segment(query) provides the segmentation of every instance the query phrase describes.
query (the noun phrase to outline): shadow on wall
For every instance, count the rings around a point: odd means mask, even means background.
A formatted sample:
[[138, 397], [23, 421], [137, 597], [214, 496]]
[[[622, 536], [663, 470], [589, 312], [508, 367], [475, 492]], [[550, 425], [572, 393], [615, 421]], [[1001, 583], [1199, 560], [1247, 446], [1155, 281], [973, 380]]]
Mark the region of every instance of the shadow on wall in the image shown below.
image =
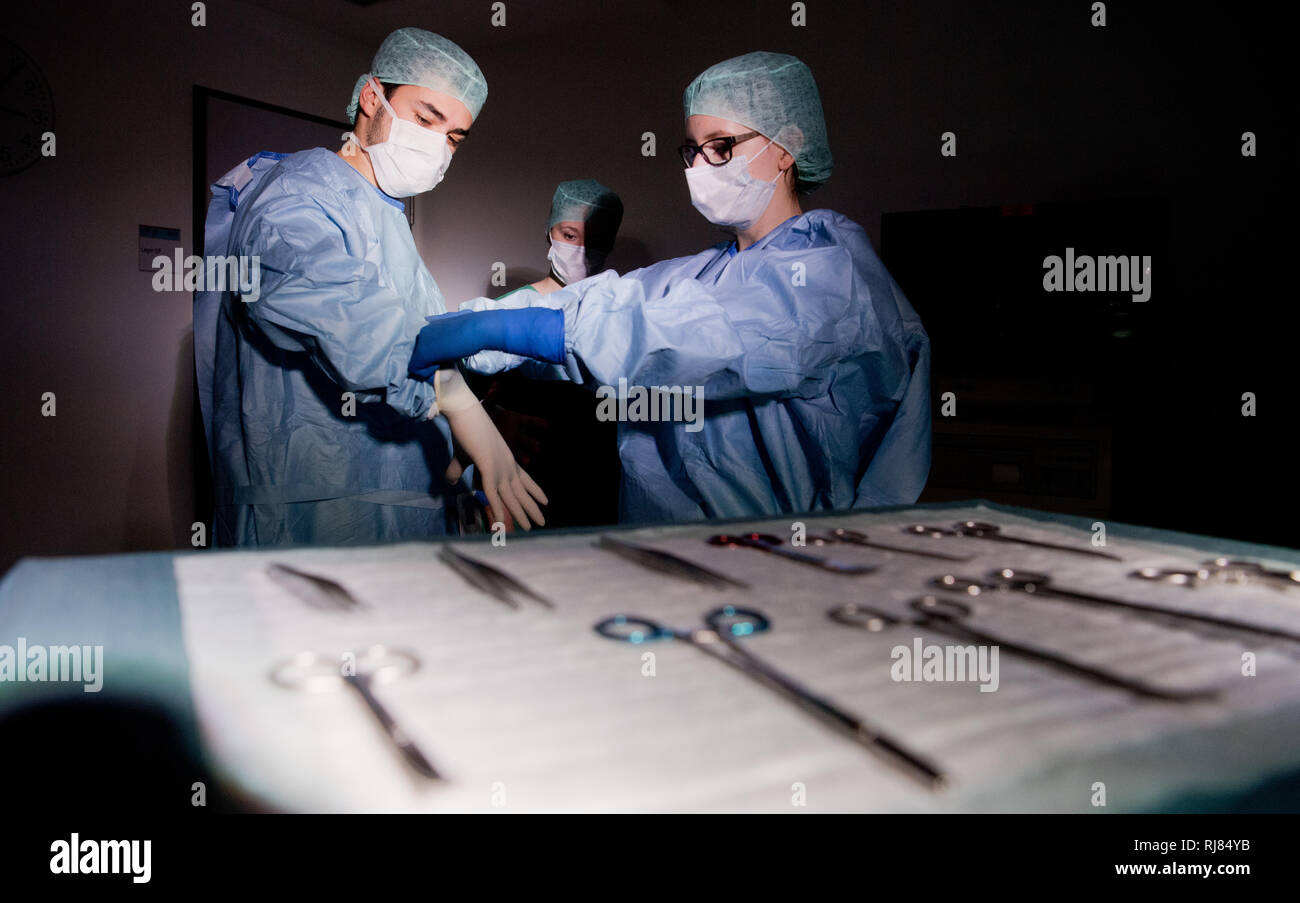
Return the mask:
[[640, 239], [619, 237], [608, 264], [620, 273], [626, 273], [632, 270], [647, 266], [658, 261], [660, 257], [652, 252], [651, 248]]

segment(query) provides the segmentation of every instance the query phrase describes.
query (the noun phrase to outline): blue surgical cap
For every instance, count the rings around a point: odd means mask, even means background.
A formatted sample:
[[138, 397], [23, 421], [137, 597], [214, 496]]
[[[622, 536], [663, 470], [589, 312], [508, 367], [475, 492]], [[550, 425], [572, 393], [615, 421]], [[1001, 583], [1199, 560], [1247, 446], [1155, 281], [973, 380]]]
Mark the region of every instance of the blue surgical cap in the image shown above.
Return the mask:
[[584, 223], [584, 245], [599, 250], [609, 251], [614, 244], [623, 214], [623, 205], [618, 195], [596, 180], [586, 179], [561, 182], [553, 195], [548, 231], [557, 223], [567, 221]]
[[768, 52], [752, 52], [714, 65], [698, 76], [684, 91], [685, 115], [709, 115], [733, 121], [759, 132], [790, 152], [795, 158], [800, 182], [809, 187], [825, 183], [831, 174], [832, 161], [819, 94], [810, 69], [795, 56]]
[[348, 123], [355, 120], [360, 96], [365, 83], [373, 76], [383, 83], [420, 86], [452, 96], [464, 103], [473, 118], [477, 118], [488, 93], [486, 80], [474, 60], [460, 47], [448, 39], [423, 29], [407, 27], [394, 31], [385, 38], [372, 62], [371, 72], [358, 77], [347, 112]]

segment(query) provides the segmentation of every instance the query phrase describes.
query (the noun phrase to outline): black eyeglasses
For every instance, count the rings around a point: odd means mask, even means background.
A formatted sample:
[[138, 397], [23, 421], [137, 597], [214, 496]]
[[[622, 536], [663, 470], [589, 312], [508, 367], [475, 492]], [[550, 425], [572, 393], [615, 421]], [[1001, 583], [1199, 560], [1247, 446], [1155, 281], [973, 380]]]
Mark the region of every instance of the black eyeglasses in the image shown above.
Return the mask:
[[678, 151], [688, 169], [692, 167], [696, 157], [702, 154], [709, 165], [720, 166], [729, 162], [735, 145], [759, 136], [760, 132], [752, 131], [744, 134], [714, 138], [699, 144], [688, 142], [679, 147]]

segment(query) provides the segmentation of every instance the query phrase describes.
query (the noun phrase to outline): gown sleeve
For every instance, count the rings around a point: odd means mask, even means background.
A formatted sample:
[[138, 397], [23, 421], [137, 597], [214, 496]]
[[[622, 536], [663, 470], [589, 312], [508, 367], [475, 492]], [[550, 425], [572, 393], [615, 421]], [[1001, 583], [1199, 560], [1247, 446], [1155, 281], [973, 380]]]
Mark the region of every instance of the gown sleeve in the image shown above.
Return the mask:
[[346, 211], [319, 197], [280, 192], [260, 202], [238, 253], [260, 256], [261, 282], [259, 299], [242, 303], [249, 319], [280, 349], [306, 352], [343, 390], [382, 394], [387, 404], [406, 417], [423, 418], [428, 414], [435, 398], [432, 385], [408, 377], [407, 366], [423, 318], [409, 313], [402, 297], [381, 283], [378, 265], [349, 251], [347, 233], [351, 220]]

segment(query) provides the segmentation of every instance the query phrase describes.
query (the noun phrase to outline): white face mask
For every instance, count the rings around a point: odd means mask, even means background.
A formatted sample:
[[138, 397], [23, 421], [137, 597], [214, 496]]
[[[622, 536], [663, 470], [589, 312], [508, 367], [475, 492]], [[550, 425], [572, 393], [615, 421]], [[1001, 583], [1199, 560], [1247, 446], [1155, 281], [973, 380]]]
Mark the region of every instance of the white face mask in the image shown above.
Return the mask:
[[566, 285], [582, 280], [588, 276], [585, 246], [573, 244], [550, 238], [551, 247], [548, 253], [548, 259], [555, 274]]
[[[749, 158], [743, 155], [734, 156], [723, 166], [704, 165], [687, 168], [685, 172], [693, 206], [711, 222], [722, 226], [745, 229], [753, 225], [764, 213], [774, 193], [781, 172], [771, 182], [755, 178], [748, 170]], [[768, 145], [753, 158], [761, 156], [773, 143], [770, 139]]]
[[390, 128], [387, 140], [368, 146], [361, 145], [368, 155], [379, 187], [393, 198], [409, 197], [432, 189], [441, 181], [451, 161], [451, 151], [446, 133], [434, 132], [408, 120], [399, 118], [384, 96], [382, 86], [372, 79], [372, 86], [390, 116]]

